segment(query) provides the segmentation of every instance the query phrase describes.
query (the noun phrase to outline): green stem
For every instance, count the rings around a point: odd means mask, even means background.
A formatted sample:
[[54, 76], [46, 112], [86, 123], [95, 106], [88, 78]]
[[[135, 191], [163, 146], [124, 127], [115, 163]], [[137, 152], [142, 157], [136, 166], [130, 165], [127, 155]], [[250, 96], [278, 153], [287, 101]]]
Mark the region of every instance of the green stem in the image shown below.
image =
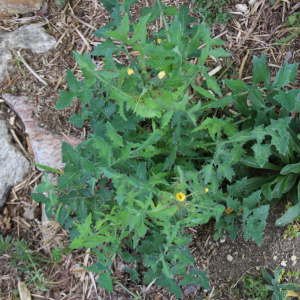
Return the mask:
[[118, 281], [116, 281], [116, 283], [129, 293], [134, 297], [136, 298], [134, 299], [138, 299], [139, 297], [139, 296], [133, 293], [124, 286]]
[[234, 123], [233, 124], [233, 125], [237, 125], [243, 122], [252, 118], [252, 116], [245, 118], [238, 121]]
[[[163, 20], [164, 26], [166, 31], [169, 31], [169, 27], [166, 19], [164, 15], [164, 13], [162, 8], [162, 4], [160, 0], [156, 0], [156, 2], [159, 8], [160, 12], [161, 15]], [[168, 42], [170, 42], [170, 37], [171, 36], [167, 35]]]

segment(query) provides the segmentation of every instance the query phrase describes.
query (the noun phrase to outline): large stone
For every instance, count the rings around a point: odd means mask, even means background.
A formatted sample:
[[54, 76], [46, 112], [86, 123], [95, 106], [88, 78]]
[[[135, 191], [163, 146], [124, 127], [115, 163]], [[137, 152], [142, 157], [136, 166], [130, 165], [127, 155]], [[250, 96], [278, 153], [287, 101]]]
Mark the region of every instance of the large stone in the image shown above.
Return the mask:
[[12, 142], [12, 138], [7, 129], [5, 120], [0, 120], [0, 143], [1, 147], [0, 156], [0, 167], [1, 165], [0, 174], [0, 198], [1, 200], [5, 191], [8, 185], [14, 186], [20, 183], [23, 179], [28, 173], [30, 169], [30, 164], [25, 156]]
[[44, 1], [45, 0], [0, 0], [0, 17], [5, 17], [10, 16], [16, 14], [23, 14], [31, 12], [34, 12], [40, 9]]
[[84, 139], [79, 139], [71, 135], [68, 140], [66, 137], [55, 134], [43, 128], [38, 127], [38, 123], [33, 112], [35, 112], [36, 108], [34, 104], [34, 100], [31, 100], [24, 96], [15, 96], [7, 94], [3, 94], [2, 97], [8, 104], [18, 115], [21, 119], [25, 126], [25, 131], [29, 136], [34, 155], [35, 163], [58, 169], [59, 168], [64, 168], [64, 164], [60, 161], [62, 160], [61, 143], [65, 142], [73, 146], [77, 145], [84, 141]]
[[56, 43], [55, 38], [46, 33], [44, 28], [40, 27], [46, 24], [44, 23], [38, 23], [21, 27], [13, 32], [6, 32], [0, 31], [0, 83], [6, 78], [6, 74], [5, 69], [8, 69], [9, 72], [11, 72], [11, 68], [8, 63], [12, 58], [11, 50], [15, 48], [28, 49], [35, 53], [40, 53], [44, 52], [53, 48]]

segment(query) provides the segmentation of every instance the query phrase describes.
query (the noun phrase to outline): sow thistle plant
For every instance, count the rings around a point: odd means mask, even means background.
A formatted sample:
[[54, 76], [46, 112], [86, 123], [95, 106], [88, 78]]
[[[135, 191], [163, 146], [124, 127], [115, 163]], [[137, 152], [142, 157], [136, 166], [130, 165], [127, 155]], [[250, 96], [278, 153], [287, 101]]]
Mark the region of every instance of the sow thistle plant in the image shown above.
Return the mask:
[[[253, 83], [251, 87], [240, 80], [229, 79], [221, 82], [208, 75], [209, 69], [205, 62], [210, 54], [217, 59], [230, 55], [221, 46], [223, 41], [210, 38], [210, 30], [202, 24], [189, 25], [196, 20], [189, 16], [189, 9], [183, 5], [178, 9], [164, 6], [159, 0], [151, 7], [144, 7], [139, 21], [135, 22], [130, 13], [130, 5], [138, 1], [126, 1], [121, 5], [116, 1], [103, 0], [106, 9], [111, 12], [112, 21], [95, 32], [96, 36], [107, 39], [93, 50], [92, 57], [104, 56], [104, 67], [99, 71], [91, 56], [86, 53], [82, 56], [73, 52], [85, 79], [79, 82], [69, 69], [66, 77], [70, 90], [61, 92], [55, 109], [64, 109], [78, 97], [82, 102], [81, 113], [71, 116], [70, 122], [80, 128], [85, 122], [91, 125], [91, 132], [83, 143], [74, 148], [66, 143], [62, 144], [64, 172], [59, 178], [57, 188], [52, 185], [47, 176], [32, 195], [35, 201], [45, 203], [47, 216], [50, 217], [54, 209], [55, 220], [69, 230], [72, 242], [70, 248], [91, 248], [99, 261], [87, 269], [100, 274], [99, 285], [112, 293], [114, 280], [112, 264], [117, 254], [128, 264], [126, 271], [131, 274], [131, 279], [149, 284], [155, 279], [155, 284], [165, 287], [178, 298], [182, 298], [181, 286], [200, 284], [204, 289], [209, 289], [208, 271], [201, 272], [196, 267], [188, 246], [193, 238], [184, 229], [207, 223], [213, 217], [216, 221], [216, 239], [228, 232], [232, 239], [236, 237], [238, 224], [242, 225], [245, 239], [251, 238], [260, 245], [270, 204], [279, 200], [298, 183], [299, 168], [297, 162], [300, 152], [300, 145], [297, 135], [300, 127], [289, 117], [289, 113], [299, 106], [298, 90], [286, 91], [281, 89], [293, 80], [298, 66], [285, 64], [271, 85], [265, 55], [261, 58], [254, 57]], [[147, 34], [148, 25], [161, 16], [165, 27], [159, 31]], [[294, 197], [293, 214], [288, 211], [283, 224], [299, 212], [300, 208]], [[239, 114], [233, 115], [224, 108], [231, 103]], [[249, 168], [256, 168], [260, 173], [259, 177], [250, 177]], [[221, 119], [213, 116], [215, 108], [224, 109]], [[279, 116], [273, 109], [275, 105], [282, 108]], [[222, 96], [229, 87], [232, 91], [232, 95]], [[120, 55], [126, 54], [126, 60], [114, 59]], [[135, 268], [138, 264], [144, 266], [138, 274]], [[232, 214], [226, 214], [225, 208], [232, 208]], [[247, 99], [252, 100], [252, 106], [247, 106]], [[167, 22], [166, 16], [171, 16], [171, 22]], [[44, 194], [45, 190], [50, 192], [48, 198]], [[117, 45], [112, 40], [118, 40], [121, 44]], [[263, 81], [264, 87], [256, 87]], [[138, 52], [138, 57], [130, 56]], [[267, 171], [272, 170], [272, 177]]]

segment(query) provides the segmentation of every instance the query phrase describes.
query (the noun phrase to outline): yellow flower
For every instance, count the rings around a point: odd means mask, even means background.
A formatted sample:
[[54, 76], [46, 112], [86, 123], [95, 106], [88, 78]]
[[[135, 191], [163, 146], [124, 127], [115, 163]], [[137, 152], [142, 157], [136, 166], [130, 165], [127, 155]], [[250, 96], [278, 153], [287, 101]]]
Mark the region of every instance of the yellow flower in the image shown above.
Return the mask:
[[163, 78], [166, 74], [166, 72], [165, 71], [161, 71], [160, 73], [159, 71], [158, 77], [159, 79], [163, 79]]
[[181, 192], [177, 193], [176, 196], [177, 200], [182, 202], [186, 199], [186, 195]]
[[130, 76], [134, 74], [134, 70], [130, 68], [128, 68], [127, 71], [128, 75]]
[[206, 188], [204, 189], [205, 193], [209, 192], [209, 190], [210, 189]]
[[161, 39], [159, 38], [158, 37], [157, 42], [160, 46], [161, 42]]

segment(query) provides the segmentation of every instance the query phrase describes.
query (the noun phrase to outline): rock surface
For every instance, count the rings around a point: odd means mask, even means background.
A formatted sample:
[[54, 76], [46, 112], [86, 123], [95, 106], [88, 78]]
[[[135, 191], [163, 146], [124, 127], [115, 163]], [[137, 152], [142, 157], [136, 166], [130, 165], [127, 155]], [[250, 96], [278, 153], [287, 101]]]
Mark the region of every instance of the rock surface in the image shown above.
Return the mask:
[[44, 1], [45, 0], [0, 0], [0, 17], [5, 17], [10, 16], [16, 14], [23, 14], [36, 11], [40, 9]]
[[35, 114], [36, 108], [33, 101], [24, 96], [14, 96], [7, 94], [3, 94], [2, 97], [7, 103], [18, 115], [21, 119], [25, 126], [26, 132], [29, 136], [34, 155], [35, 163], [58, 169], [59, 168], [63, 168], [65, 164], [61, 162], [62, 158], [61, 145], [62, 142], [66, 142], [71, 145], [75, 146], [81, 143], [85, 139], [79, 139], [71, 135], [68, 140], [66, 137], [55, 134], [43, 128], [38, 127], [38, 123], [35, 117]]
[[[5, 69], [7, 68], [10, 73], [12, 71], [11, 66], [7, 65], [8, 61], [12, 59], [11, 50], [15, 48], [29, 49], [35, 53], [40, 53], [44, 52], [53, 48], [56, 43], [55, 38], [46, 33], [44, 28], [40, 27], [46, 24], [44, 23], [38, 23], [21, 27], [13, 32], [6, 32], [0, 31], [0, 83], [6, 78], [6, 74]], [[0, 1], [0, 8], [1, 6], [1, 0]]]
[[25, 176], [26, 176], [30, 169], [30, 163], [24, 155], [12, 142], [12, 138], [8, 131], [6, 126], [6, 122], [0, 119], [0, 143], [1, 147], [0, 156], [0, 163], [1, 167], [0, 176], [0, 199], [2, 199], [4, 193], [7, 186], [10, 185], [14, 186], [21, 182]]

